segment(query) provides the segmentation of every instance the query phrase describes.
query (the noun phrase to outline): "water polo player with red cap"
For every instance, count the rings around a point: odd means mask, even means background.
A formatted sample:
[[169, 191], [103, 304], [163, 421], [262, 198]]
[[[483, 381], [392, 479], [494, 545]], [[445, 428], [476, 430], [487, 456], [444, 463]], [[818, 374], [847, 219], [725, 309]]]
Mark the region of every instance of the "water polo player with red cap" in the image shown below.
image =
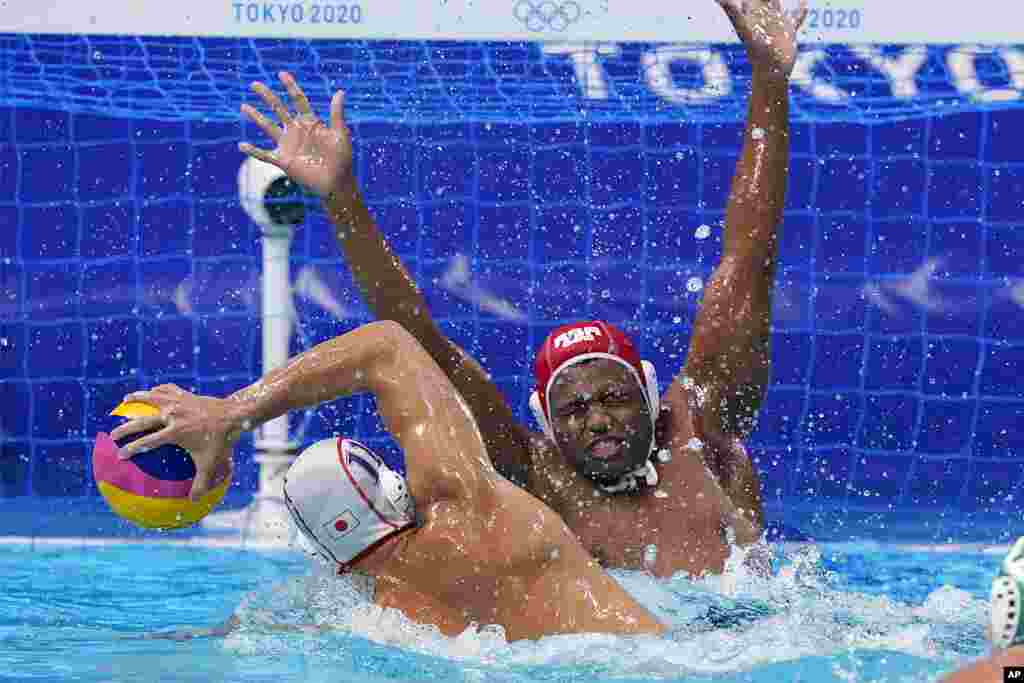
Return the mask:
[[320, 196], [367, 304], [378, 318], [397, 321], [419, 341], [451, 380], [471, 408], [495, 466], [507, 478], [523, 486], [553, 507], [593, 555], [611, 567], [644, 568], [656, 573], [721, 571], [729, 552], [729, 528], [740, 545], [758, 539], [763, 524], [758, 475], [741, 442], [751, 430], [769, 378], [770, 317], [779, 225], [784, 207], [789, 159], [788, 86], [797, 53], [796, 32], [806, 13], [786, 14], [778, 0], [718, 0], [745, 46], [753, 70], [749, 112], [741, 152], [726, 209], [722, 259], [705, 286], [701, 308], [695, 320], [685, 365], [660, 399], [653, 370], [643, 363], [627, 335], [603, 321], [587, 321], [558, 328], [542, 345], [536, 364], [537, 392], [530, 403], [545, 434], [534, 433], [520, 423], [488, 374], [437, 327], [417, 286], [383, 238], [361, 196], [352, 170], [352, 146], [340, 95], [332, 101], [330, 126], [319, 121], [293, 78], [281, 76], [297, 115], [263, 84], [255, 87], [280, 123], [247, 106], [244, 113], [278, 145], [272, 152], [243, 144], [245, 153], [283, 168], [294, 180]]

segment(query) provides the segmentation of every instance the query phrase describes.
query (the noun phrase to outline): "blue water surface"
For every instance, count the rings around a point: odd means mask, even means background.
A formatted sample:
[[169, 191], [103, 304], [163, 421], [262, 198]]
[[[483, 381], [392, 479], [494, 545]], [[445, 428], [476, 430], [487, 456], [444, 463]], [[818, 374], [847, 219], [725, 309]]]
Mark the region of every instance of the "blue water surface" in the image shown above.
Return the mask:
[[[674, 628], [668, 638], [571, 635], [508, 643], [499, 628], [483, 626], [453, 639], [364, 601], [345, 580], [331, 575], [299, 554], [153, 544], [106, 546], [9, 544], [0, 547], [0, 575], [6, 579], [0, 597], [0, 679], [24, 681], [318, 681], [372, 683], [380, 681], [552, 682], [571, 681], [775, 681], [930, 682], [986, 653], [987, 591], [999, 557], [979, 552], [912, 551], [869, 544], [775, 546], [776, 570], [769, 580], [746, 574], [735, 555], [723, 576], [660, 580], [635, 572], [613, 572], [631, 593]], [[241, 628], [225, 637], [173, 638], [223, 621], [234, 613], [241, 619]], [[280, 625], [307, 626], [304, 630], [281, 631]]]

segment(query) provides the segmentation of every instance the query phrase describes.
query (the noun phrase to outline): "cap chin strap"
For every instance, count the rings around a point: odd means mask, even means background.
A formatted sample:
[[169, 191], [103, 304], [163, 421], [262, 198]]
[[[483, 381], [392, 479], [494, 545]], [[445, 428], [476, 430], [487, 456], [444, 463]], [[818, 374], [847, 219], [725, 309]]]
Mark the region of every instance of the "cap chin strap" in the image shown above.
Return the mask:
[[1024, 643], [1024, 630], [1021, 617], [1022, 599], [1024, 592], [1024, 537], [1020, 537], [1002, 562], [999, 575], [993, 580], [991, 595], [991, 636], [993, 647], [1003, 649]]
[[[652, 436], [649, 458], [638, 468], [621, 476], [617, 481], [607, 484], [595, 482], [598, 488], [608, 493], [615, 493], [635, 491], [645, 487], [658, 486], [659, 477], [652, 461], [656, 453], [659, 462], [666, 462], [671, 458], [667, 450], [658, 450], [653, 432], [660, 410], [660, 396], [658, 386], [656, 368], [647, 360], [640, 361], [644, 376], [640, 378], [637, 374], [635, 368], [613, 354], [595, 352], [573, 357], [558, 367], [552, 375], [545, 390], [548, 395], [547, 405], [550, 406], [550, 389], [557, 375], [571, 366], [584, 361], [599, 358], [611, 360], [625, 366], [642, 386], [652, 421]], [[529, 398], [529, 408], [548, 439], [555, 441], [554, 431], [541, 402], [539, 391], [535, 390]]]
[[659, 476], [650, 458], [637, 469], [623, 475], [615, 482], [608, 484], [594, 482], [597, 487], [607, 493], [633, 492], [648, 487], [656, 487], [659, 482]]

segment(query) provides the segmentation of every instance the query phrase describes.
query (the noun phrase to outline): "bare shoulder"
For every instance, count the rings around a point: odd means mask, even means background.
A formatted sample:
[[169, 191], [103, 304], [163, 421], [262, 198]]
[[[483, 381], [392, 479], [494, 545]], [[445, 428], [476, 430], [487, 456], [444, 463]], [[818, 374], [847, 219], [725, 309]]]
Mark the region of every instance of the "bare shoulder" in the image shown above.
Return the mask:
[[404, 566], [414, 568], [427, 569], [450, 560], [453, 556], [464, 555], [467, 549], [480, 548], [479, 542], [484, 534], [482, 518], [490, 512], [465, 499], [447, 498], [432, 502], [423, 509], [417, 511], [418, 525], [413, 533], [405, 535], [398, 553]]
[[546, 557], [552, 547], [560, 547], [571, 535], [560, 517], [531, 494], [501, 477], [496, 484], [496, 494], [488, 509], [482, 509], [475, 503], [459, 500], [442, 500], [429, 505], [422, 513], [420, 526], [400, 551], [402, 563], [410, 570], [421, 570], [432, 576], [439, 566], [446, 567], [452, 577], [460, 575], [459, 568], [487, 569], [498, 572], [522, 573], [537, 564], [537, 558]]

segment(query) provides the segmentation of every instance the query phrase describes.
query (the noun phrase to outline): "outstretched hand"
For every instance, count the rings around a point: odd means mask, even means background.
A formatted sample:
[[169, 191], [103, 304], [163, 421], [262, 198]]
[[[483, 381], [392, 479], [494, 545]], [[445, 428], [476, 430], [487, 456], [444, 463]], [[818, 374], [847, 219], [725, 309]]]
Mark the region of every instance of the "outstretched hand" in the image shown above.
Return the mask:
[[244, 103], [240, 110], [275, 142], [276, 148], [272, 150], [260, 149], [247, 142], [239, 143], [239, 150], [252, 157], [279, 167], [294, 181], [321, 197], [325, 197], [353, 180], [351, 139], [343, 115], [344, 97], [341, 91], [335, 92], [330, 105], [330, 126], [326, 125], [313, 113], [308, 99], [291, 74], [282, 71], [279, 76], [296, 110], [295, 114], [262, 82], [253, 83], [252, 89], [276, 115], [279, 125], [250, 105]]
[[733, 25], [739, 37], [746, 47], [748, 56], [755, 73], [783, 80], [788, 79], [793, 70], [798, 52], [796, 36], [808, 13], [807, 0], [801, 0], [796, 12], [787, 12], [782, 8], [780, 0], [716, 0], [723, 9]]
[[231, 413], [232, 404], [229, 400], [195, 395], [173, 384], [165, 384], [148, 391], [132, 392], [125, 397], [125, 401], [142, 401], [159, 409], [159, 415], [134, 418], [120, 425], [112, 431], [111, 438], [116, 441], [135, 434], [157, 430], [133, 441], [120, 448], [120, 456], [125, 459], [167, 444], [174, 444], [187, 450], [195, 462], [196, 472], [190, 494], [192, 500], [199, 500], [219, 483], [219, 474], [231, 472], [233, 448], [240, 435], [240, 429], [233, 424]]

